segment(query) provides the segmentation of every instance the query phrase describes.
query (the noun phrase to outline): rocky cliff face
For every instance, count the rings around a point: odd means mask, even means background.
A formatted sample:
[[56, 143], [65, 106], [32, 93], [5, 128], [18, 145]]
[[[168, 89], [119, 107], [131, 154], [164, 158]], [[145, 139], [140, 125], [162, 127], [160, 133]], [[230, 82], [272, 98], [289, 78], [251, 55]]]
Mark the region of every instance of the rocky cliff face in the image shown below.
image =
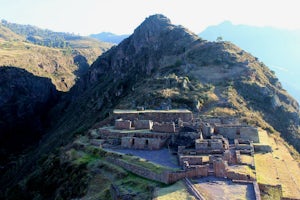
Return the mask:
[[18, 152], [33, 144], [38, 141], [48, 124], [47, 121], [47, 113], [57, 101], [59, 97], [59, 93], [49, 79], [37, 77], [30, 73], [24, 70], [12, 67], [1, 67], [0, 70], [0, 140], [1, 151], [0, 158], [2, 164], [7, 159], [10, 153]]
[[122, 78], [127, 74], [135, 75], [140, 74], [144, 74], [148, 76], [154, 73], [161, 65], [161, 61], [165, 65], [172, 63], [177, 56], [185, 52], [186, 48], [191, 47], [196, 40], [201, 41], [201, 39], [196, 35], [190, 32], [186, 29], [180, 26], [172, 25], [169, 19], [162, 15], [155, 15], [148, 18], [137, 28], [135, 30], [133, 34], [122, 42], [116, 47], [112, 48], [107, 54], [105, 54], [95, 62], [92, 66], [89, 79], [91, 83], [96, 82], [100, 76], [109, 73], [114, 77], [114, 80]]

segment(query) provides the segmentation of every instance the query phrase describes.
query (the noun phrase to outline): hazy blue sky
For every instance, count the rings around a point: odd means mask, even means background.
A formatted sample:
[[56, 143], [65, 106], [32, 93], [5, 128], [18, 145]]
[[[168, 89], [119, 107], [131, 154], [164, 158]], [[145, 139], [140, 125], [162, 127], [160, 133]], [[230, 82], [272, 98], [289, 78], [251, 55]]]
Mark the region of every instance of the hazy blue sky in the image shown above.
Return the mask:
[[262, 26], [270, 26], [293, 29], [300, 29], [300, 14], [297, 0], [205, 0], [121, 0], [22, 0], [0, 0], [0, 18], [13, 22], [24, 24], [30, 24], [56, 31], [72, 32], [77, 34], [86, 35], [104, 31], [108, 31], [120, 34], [128, 34], [133, 32], [134, 28], [138, 26], [147, 16], [158, 13], [163, 14], [170, 18], [174, 24], [180, 24], [188, 28], [195, 33], [199, 33], [209, 25], [215, 25], [225, 20], [229, 20], [236, 24], [244, 24]]

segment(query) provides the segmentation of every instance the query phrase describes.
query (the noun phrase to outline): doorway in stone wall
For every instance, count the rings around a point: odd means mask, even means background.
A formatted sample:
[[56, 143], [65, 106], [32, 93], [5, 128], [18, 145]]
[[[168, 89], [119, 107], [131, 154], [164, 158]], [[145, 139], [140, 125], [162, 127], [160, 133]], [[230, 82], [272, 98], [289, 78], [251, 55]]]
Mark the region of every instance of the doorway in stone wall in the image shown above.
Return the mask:
[[148, 149], [149, 141], [147, 138], [145, 141], [145, 148]]

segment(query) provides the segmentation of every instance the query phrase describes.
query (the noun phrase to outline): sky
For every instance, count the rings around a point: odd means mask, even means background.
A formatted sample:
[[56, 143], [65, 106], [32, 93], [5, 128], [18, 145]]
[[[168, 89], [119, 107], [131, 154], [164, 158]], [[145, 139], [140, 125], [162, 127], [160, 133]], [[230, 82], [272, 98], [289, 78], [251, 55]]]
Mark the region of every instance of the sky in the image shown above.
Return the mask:
[[269, 26], [288, 29], [300, 29], [300, 14], [297, 0], [198, 0], [0, 0], [0, 19], [4, 19], [8, 21], [23, 24], [29, 24], [55, 31], [68, 32], [83, 35], [88, 35], [94, 33], [99, 33], [105, 31], [117, 34], [131, 34], [138, 25], [147, 17], [154, 14], [163, 14], [169, 18], [173, 24], [182, 25], [194, 32], [199, 33], [204, 30], [207, 26], [216, 25], [226, 20], [230, 21], [234, 24], [242, 24], [258, 26]]

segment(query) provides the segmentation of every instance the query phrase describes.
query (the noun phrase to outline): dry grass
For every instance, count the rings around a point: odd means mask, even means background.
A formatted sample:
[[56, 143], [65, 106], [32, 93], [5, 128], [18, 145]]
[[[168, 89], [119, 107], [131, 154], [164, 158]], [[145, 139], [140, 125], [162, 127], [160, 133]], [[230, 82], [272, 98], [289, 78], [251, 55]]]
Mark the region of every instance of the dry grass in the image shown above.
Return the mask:
[[189, 194], [185, 186], [182, 182], [183, 181], [180, 181], [176, 183], [167, 187], [161, 188], [157, 188], [155, 192], [155, 196], [154, 200], [195, 200], [195, 197]]
[[207, 113], [210, 115], [217, 116], [215, 115], [222, 116], [234, 116], [236, 115], [236, 111], [232, 109], [228, 108], [215, 107], [214, 109], [210, 110], [211, 111]]
[[254, 158], [252, 156], [248, 155], [242, 155], [240, 156], [241, 160], [241, 163], [248, 165], [250, 165], [254, 162]]
[[232, 166], [229, 166], [228, 168], [228, 172], [233, 172], [239, 174], [245, 175], [245, 176], [249, 175], [252, 179], [255, 179], [255, 175], [254, 170], [252, 170], [249, 166], [245, 165], [236, 165]]
[[262, 142], [266, 143], [272, 146], [273, 152], [271, 153], [259, 154], [255, 154], [255, 160], [257, 175], [257, 179], [259, 183], [271, 185], [275, 185], [280, 184], [282, 187], [283, 193], [283, 197], [289, 198], [293, 198], [300, 197], [300, 175], [299, 177], [300, 172], [299, 163], [294, 160], [286, 146], [282, 142], [282, 141], [270, 136], [269, 135], [268, 139], [266, 134], [262, 134], [261, 139], [262, 137]]

